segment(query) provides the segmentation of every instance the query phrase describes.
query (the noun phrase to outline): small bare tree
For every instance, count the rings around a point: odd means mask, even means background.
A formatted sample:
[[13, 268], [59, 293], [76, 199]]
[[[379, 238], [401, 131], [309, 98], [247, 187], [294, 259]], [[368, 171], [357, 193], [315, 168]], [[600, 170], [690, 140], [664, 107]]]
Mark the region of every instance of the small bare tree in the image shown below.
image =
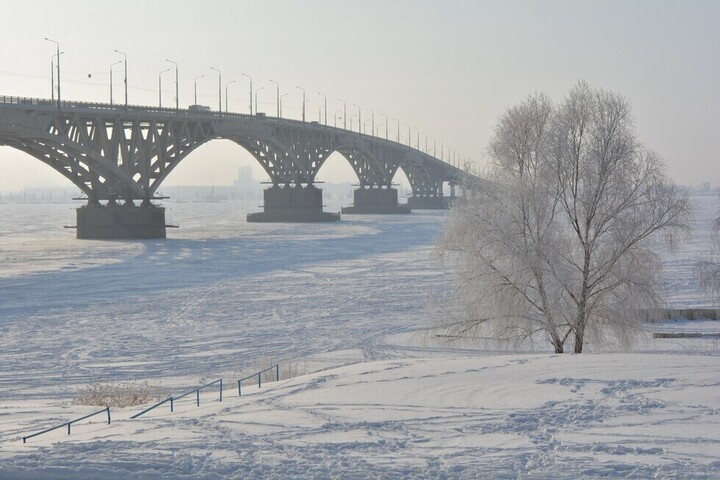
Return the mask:
[[616, 338], [628, 339], [630, 330], [640, 321], [636, 310], [657, 305], [656, 284], [657, 258], [651, 249], [651, 240], [660, 235], [671, 241], [688, 228], [689, 201], [665, 175], [661, 160], [638, 143], [632, 126], [629, 103], [617, 94], [592, 89], [581, 81], [557, 108], [542, 94], [535, 95], [507, 111], [500, 119], [489, 148], [491, 160], [489, 181], [471, 180], [465, 186], [466, 198], [453, 206], [446, 231], [439, 245], [441, 253], [455, 261], [457, 286], [453, 296], [463, 306], [460, 316], [441, 325], [451, 337], [485, 336], [522, 343], [543, 334], [560, 354], [569, 340], [573, 340], [573, 352], [580, 353], [589, 337], [599, 342], [610, 329], [619, 334]]

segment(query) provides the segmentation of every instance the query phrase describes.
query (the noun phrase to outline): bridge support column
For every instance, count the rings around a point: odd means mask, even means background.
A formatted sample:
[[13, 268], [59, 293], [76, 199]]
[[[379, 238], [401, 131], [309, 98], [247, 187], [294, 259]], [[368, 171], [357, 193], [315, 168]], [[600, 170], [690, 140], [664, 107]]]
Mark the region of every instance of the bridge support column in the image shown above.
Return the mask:
[[407, 214], [411, 212], [411, 208], [406, 204], [402, 205], [398, 203], [398, 193], [397, 189], [391, 188], [380, 188], [376, 186], [369, 188], [359, 188], [354, 191], [354, 202], [352, 207], [343, 207], [341, 211], [344, 214]]
[[249, 213], [247, 217], [247, 222], [332, 222], [341, 220], [338, 213], [323, 212], [322, 195], [322, 190], [315, 187], [311, 184], [306, 187], [299, 186], [289, 187], [274, 186], [264, 191], [264, 199], [263, 212]]
[[124, 239], [149, 239], [166, 238], [165, 208], [152, 205], [135, 206], [131, 204], [120, 205], [114, 204], [103, 205], [87, 205], [77, 209], [77, 239], [101, 239], [105, 240]]
[[448, 198], [441, 196], [412, 196], [408, 198], [408, 204], [412, 210], [443, 210], [449, 208]]

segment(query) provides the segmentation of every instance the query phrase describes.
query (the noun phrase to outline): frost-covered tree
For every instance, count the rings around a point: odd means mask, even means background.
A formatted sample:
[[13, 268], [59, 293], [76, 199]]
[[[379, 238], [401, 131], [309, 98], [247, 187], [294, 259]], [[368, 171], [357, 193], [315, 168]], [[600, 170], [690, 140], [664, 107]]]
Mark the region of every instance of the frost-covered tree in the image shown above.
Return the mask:
[[687, 198], [665, 174], [662, 160], [639, 143], [632, 125], [629, 103], [619, 95], [592, 88], [581, 81], [557, 107], [541, 94], [533, 95], [501, 116], [489, 148], [490, 163], [487, 180], [472, 179], [464, 186], [465, 198], [453, 206], [445, 233], [439, 244], [441, 253], [455, 264], [456, 278], [455, 299], [462, 309], [441, 325], [445, 335], [460, 338], [480, 336], [523, 343], [544, 336], [558, 353], [563, 352], [570, 341], [574, 352], [580, 353], [589, 337], [600, 344], [607, 332], [624, 341], [640, 320], [637, 310], [657, 306], [656, 279], [658, 260], [651, 248], [656, 236], [671, 240], [687, 229], [690, 212]]

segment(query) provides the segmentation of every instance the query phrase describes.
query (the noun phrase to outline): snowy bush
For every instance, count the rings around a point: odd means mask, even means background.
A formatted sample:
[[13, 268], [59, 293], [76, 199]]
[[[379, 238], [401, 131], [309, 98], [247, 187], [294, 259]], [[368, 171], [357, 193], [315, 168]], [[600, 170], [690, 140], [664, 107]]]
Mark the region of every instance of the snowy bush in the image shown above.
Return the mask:
[[168, 397], [169, 393], [162, 387], [149, 385], [148, 383], [136, 384], [105, 384], [100, 383], [84, 386], [73, 399], [71, 403], [75, 405], [112, 407], [119, 408], [142, 405], [162, 400]]

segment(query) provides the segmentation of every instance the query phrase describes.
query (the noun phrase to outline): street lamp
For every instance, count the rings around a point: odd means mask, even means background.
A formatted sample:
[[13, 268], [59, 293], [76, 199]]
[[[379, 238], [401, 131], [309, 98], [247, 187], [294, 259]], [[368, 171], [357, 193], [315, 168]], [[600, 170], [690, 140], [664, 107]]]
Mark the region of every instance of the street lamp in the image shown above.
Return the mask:
[[264, 89], [265, 88], [264, 86], [256, 89], [254, 94], [255, 96], [255, 110], [256, 116], [258, 113], [258, 105], [257, 92]]
[[400, 123], [399, 119], [393, 119], [397, 122], [396, 129], [396, 143], [400, 144]]
[[358, 124], [359, 124], [358, 128], [359, 128], [358, 132], [362, 134], [362, 125], [361, 108], [359, 105], [355, 104], [352, 105], [358, 108], [358, 120], [359, 118]]
[[109, 80], [110, 100], [110, 104], [112, 107], [113, 103], [113, 67], [118, 64], [123, 62], [119, 60], [110, 65], [109, 70]]
[[302, 121], [305, 122], [306, 114], [305, 116], [306, 108], [306, 93], [304, 88], [302, 87], [296, 86], [297, 89], [301, 90], [303, 94], [302, 107]]
[[54, 58], [60, 55], [64, 54], [64, 52], [59, 52], [59, 55], [54, 53], [51, 57], [51, 98], [53, 105], [55, 102], [55, 67]]
[[219, 103], [218, 110], [221, 114], [222, 112], [222, 75], [221, 70], [211, 66], [210, 69], [215, 71], [218, 72], [219, 77], [218, 78], [218, 89]]
[[283, 97], [287, 96], [288, 94], [289, 93], [285, 93], [280, 96], [279, 103], [280, 108], [279, 109], [279, 116], [282, 117], [282, 102]]
[[229, 112], [228, 103], [228, 86], [231, 84], [237, 83], [236, 82], [234, 79], [233, 81], [227, 82], [225, 85], [225, 97], [226, 103], [225, 101], [226, 109], [226, 113]]
[[343, 103], [343, 129], [347, 130], [347, 114], [346, 103], [344, 100], [340, 99], [337, 100]]
[[59, 47], [59, 42], [45, 37], [44, 39], [50, 42], [55, 43], [56, 47], [57, 65], [57, 81], [58, 103], [57, 105], [59, 110], [61, 103], [61, 80], [60, 73], [61, 69], [60, 64], [60, 55], [61, 55]]
[[194, 104], [197, 105], [198, 105], [197, 98], [197, 80], [198, 80], [205, 77], [205, 75], [204, 74], [194, 78]]
[[159, 108], [162, 108], [162, 74], [167, 72], [171, 70], [169, 68], [159, 72], [158, 78], [159, 82], [158, 83], [159, 103]]
[[367, 109], [371, 114], [371, 124], [372, 130], [371, 135], [374, 136], [375, 136], [375, 126], [374, 115], [374, 111]]
[[114, 50], [114, 52], [118, 53], [124, 56], [124, 82], [125, 104], [126, 109], [128, 105], [128, 81], [127, 58], [127, 54], [118, 50]]
[[[253, 113], [253, 81], [251, 76], [243, 73], [241, 75], [249, 79], [249, 112], [251, 116]], [[256, 108], [257, 110], [257, 106], [256, 104]]]
[[324, 97], [324, 114], [325, 124], [327, 127], [327, 121], [328, 123], [327, 116], [327, 97], [325, 94], [318, 92], [318, 95], [320, 95]]
[[280, 95], [279, 82], [271, 79], [268, 81], [275, 83], [276, 85], [276, 101], [277, 115], [276, 115], [279, 120], [280, 116]]
[[342, 109], [339, 109], [334, 112], [334, 127], [337, 128], [337, 114], [343, 111]]
[[383, 117], [385, 117], [385, 139], [388, 140], [388, 118], [386, 114], [380, 113], [379, 115]]
[[167, 59], [166, 60], [166, 61], [175, 65], [175, 70], [176, 76], [175, 74], [176, 98], [176, 110], [179, 110], [179, 84], [178, 79], [179, 81], [178, 72], [178, 66], [177, 62]]

